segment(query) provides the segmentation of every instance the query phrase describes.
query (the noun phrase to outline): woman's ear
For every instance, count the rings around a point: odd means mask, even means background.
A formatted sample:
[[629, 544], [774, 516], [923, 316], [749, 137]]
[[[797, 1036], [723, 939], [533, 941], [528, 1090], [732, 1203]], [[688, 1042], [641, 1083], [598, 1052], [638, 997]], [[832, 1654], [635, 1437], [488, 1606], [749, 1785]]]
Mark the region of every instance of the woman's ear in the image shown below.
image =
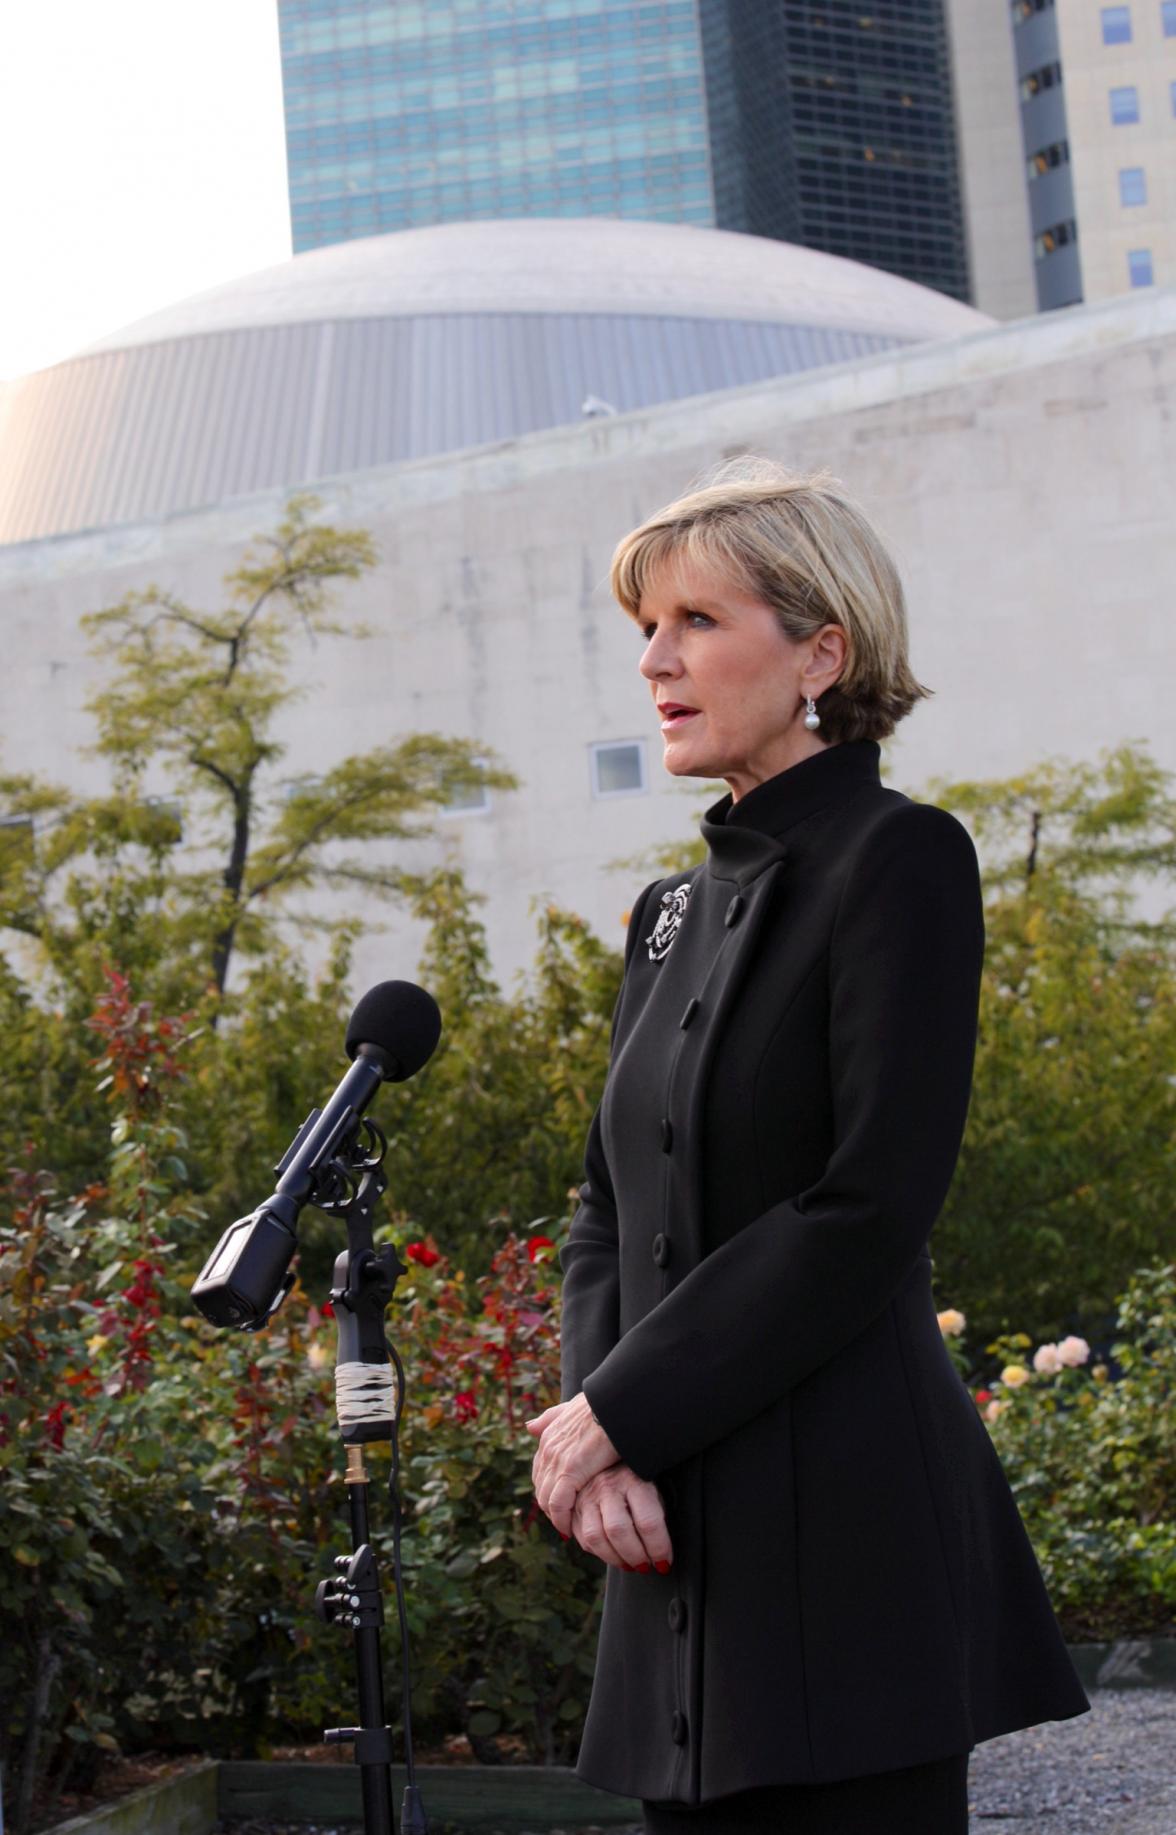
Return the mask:
[[817, 633], [802, 673], [801, 687], [816, 698], [835, 683], [844, 672], [849, 652], [848, 636], [843, 627], [829, 623]]

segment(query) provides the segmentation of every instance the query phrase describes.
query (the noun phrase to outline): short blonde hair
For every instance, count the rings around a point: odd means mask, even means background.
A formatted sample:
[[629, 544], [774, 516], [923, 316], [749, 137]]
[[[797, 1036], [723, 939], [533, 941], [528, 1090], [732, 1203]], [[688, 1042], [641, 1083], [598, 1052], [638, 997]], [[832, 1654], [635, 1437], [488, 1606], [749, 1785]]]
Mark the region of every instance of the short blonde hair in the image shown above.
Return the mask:
[[917, 701], [933, 692], [915, 680], [908, 659], [908, 630], [904, 592], [896, 566], [867, 517], [829, 473], [793, 474], [771, 460], [741, 459], [725, 464], [690, 492], [653, 515], [619, 542], [611, 566], [611, 588], [620, 605], [636, 619], [650, 574], [669, 560], [684, 559], [716, 569], [773, 609], [787, 638], [801, 642], [829, 623], [839, 626], [847, 637], [847, 657], [840, 679], [818, 698], [822, 736], [831, 741], [886, 738]]

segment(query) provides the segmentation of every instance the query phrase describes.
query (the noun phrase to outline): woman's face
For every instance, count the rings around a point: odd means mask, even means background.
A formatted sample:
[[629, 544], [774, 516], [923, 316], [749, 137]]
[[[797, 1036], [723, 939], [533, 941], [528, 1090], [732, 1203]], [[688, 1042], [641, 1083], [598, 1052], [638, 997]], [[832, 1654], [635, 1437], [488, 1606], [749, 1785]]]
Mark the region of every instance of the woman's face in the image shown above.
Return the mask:
[[826, 625], [812, 637], [796, 643], [785, 635], [772, 608], [714, 570], [673, 557], [652, 571], [635, 621], [647, 642], [639, 664], [659, 711], [666, 769], [673, 775], [724, 778], [736, 800], [752, 787], [825, 747], [822, 736], [803, 727], [806, 694], [816, 698], [837, 679], [846, 658], [845, 633], [836, 625]]

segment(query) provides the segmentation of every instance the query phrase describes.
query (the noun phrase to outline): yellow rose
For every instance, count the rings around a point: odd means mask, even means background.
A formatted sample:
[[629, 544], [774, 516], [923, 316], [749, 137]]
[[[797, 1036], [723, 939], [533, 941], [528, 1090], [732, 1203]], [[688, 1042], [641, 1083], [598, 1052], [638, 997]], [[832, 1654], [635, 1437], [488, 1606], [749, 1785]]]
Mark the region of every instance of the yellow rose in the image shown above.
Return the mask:
[[108, 1337], [98, 1332], [88, 1340], [86, 1348], [91, 1357], [97, 1356], [109, 1341]]
[[951, 1308], [937, 1313], [937, 1320], [942, 1336], [959, 1335], [964, 1330], [966, 1323], [965, 1315], [957, 1309]]
[[1001, 1380], [1008, 1388], [1016, 1388], [1030, 1380], [1030, 1374], [1026, 1367], [1020, 1364], [1009, 1364], [1001, 1371]]

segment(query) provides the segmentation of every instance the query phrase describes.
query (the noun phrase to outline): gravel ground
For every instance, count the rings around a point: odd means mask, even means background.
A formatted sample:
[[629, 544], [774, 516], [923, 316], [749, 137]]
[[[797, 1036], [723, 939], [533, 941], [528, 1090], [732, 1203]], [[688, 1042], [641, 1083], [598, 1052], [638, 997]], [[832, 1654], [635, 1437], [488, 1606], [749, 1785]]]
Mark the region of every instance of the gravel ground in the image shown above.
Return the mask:
[[975, 1748], [968, 1770], [972, 1829], [1065, 1835], [1176, 1835], [1176, 1691], [1147, 1689], [1105, 1690], [1091, 1691], [1092, 1712], [1069, 1721], [1051, 1722], [990, 1741]]
[[[987, 1742], [974, 1749], [969, 1770], [970, 1827], [974, 1835], [988, 1829], [1008, 1835], [1176, 1835], [1176, 1690], [1094, 1690], [1091, 1713], [1066, 1722], [1050, 1722]], [[222, 1835], [345, 1835], [343, 1826], [249, 1822], [219, 1824]], [[534, 1835], [597, 1835], [593, 1830], [534, 1831]], [[641, 1835], [639, 1830], [612, 1829], [606, 1835]]]

